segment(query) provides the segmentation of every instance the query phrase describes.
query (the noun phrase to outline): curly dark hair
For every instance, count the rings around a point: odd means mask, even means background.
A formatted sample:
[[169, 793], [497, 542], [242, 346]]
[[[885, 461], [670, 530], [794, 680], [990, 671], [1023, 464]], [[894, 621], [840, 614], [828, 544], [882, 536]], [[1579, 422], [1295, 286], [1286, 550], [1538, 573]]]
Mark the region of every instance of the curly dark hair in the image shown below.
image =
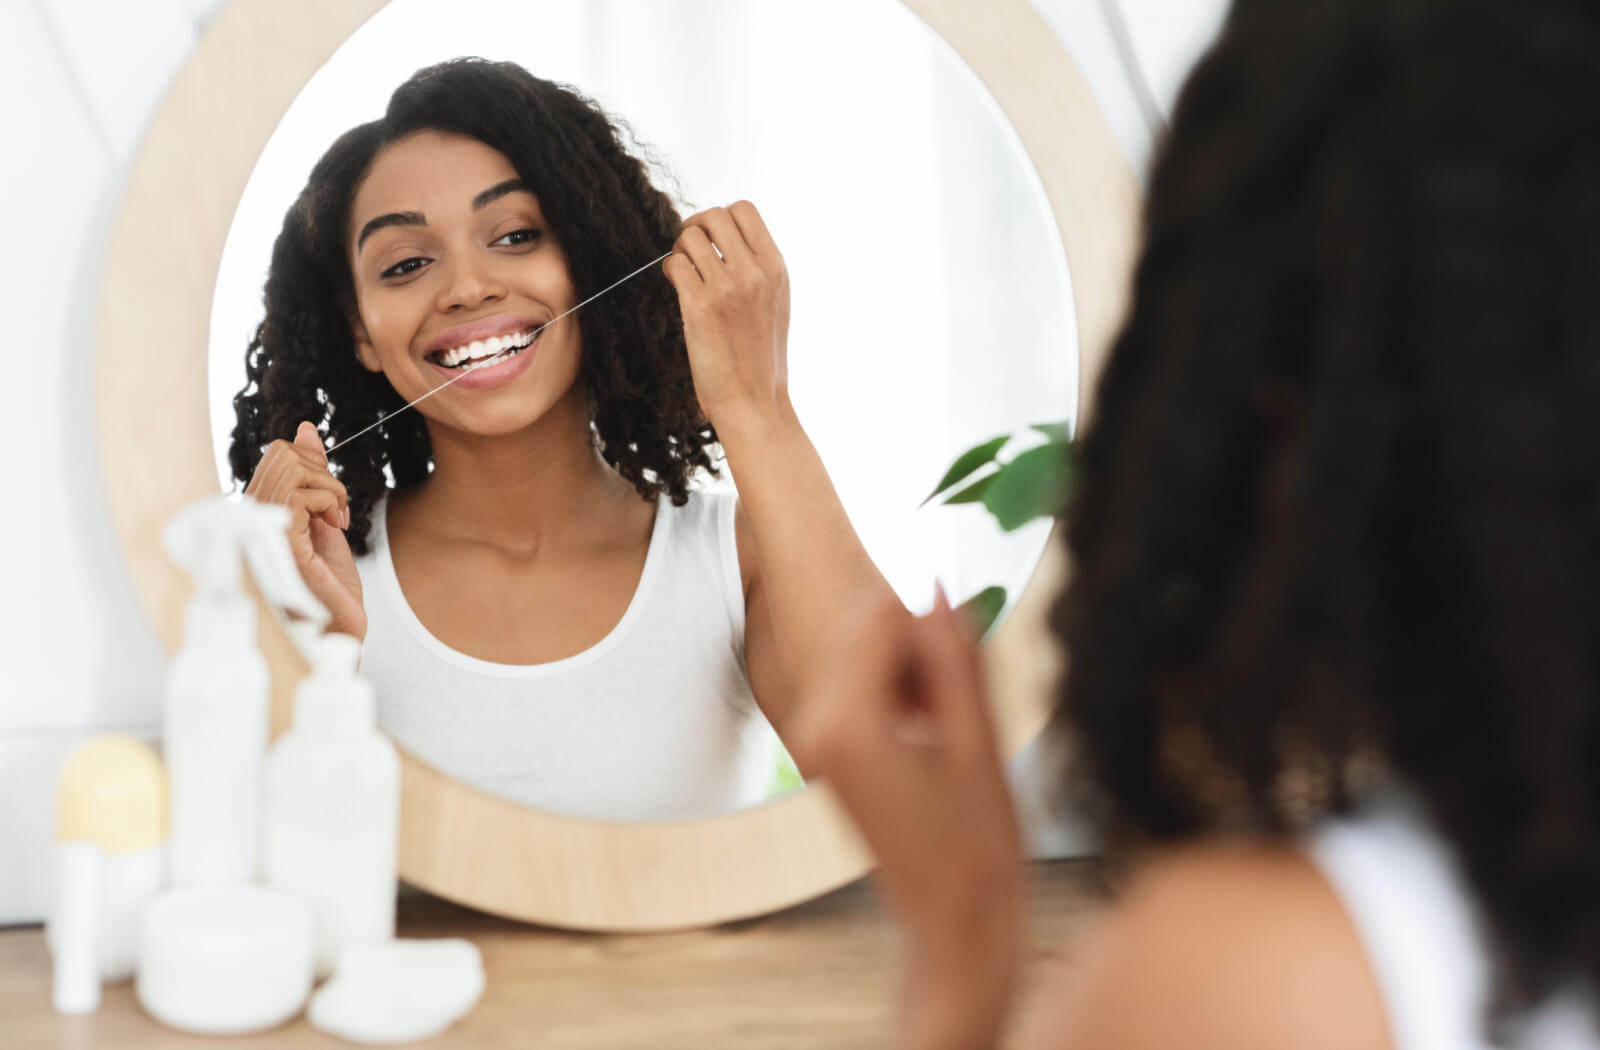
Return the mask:
[[[563, 248], [579, 302], [672, 247], [682, 222], [669, 196], [653, 185], [645, 163], [623, 146], [624, 129], [593, 102], [567, 87], [537, 78], [516, 64], [463, 58], [422, 69], [395, 91], [382, 118], [345, 132], [322, 157], [290, 210], [275, 243], [264, 298], [265, 316], [247, 350], [247, 384], [234, 400], [237, 417], [228, 459], [236, 480], [248, 481], [268, 442], [292, 438], [300, 421], [313, 420], [329, 445], [354, 435], [404, 404], [386, 378], [359, 365], [352, 328], [356, 300], [347, 245], [352, 201], [375, 157], [385, 146], [421, 130], [469, 135], [503, 153], [537, 196], [553, 234]], [[593, 403], [593, 428], [604, 458], [650, 502], [664, 492], [680, 506], [697, 469], [716, 474], [716, 438], [695, 397], [676, 294], [659, 269], [641, 275], [583, 308], [580, 378]], [[346, 534], [356, 555], [368, 552], [371, 508], [388, 488], [387, 468], [397, 489], [422, 481], [431, 471], [431, 445], [422, 415], [411, 410], [386, 421], [334, 457], [333, 469], [348, 490], [351, 522]]]
[[1054, 626], [1070, 654], [1056, 710], [1081, 759], [1070, 797], [1095, 815], [1114, 850], [1219, 833], [1291, 835], [1321, 817], [1355, 810], [1382, 783], [1401, 783], [1451, 844], [1486, 918], [1497, 961], [1496, 1020], [1537, 1003], [1565, 982], [1600, 974], [1600, 567], [1600, 9], [1589, 0], [1274, 0], [1239, 4], [1183, 89], [1151, 178], [1131, 312], [1110, 356], [1084, 438], [1066, 534], [1076, 576], [1054, 610]]

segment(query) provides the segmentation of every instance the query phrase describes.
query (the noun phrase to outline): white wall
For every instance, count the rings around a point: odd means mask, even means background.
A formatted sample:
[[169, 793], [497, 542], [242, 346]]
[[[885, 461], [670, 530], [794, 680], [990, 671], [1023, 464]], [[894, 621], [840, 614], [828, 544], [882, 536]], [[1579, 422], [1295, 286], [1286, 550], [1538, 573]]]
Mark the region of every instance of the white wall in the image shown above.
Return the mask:
[[[11, 235], [0, 259], [0, 311], [20, 323], [7, 357], [20, 366], [0, 392], [0, 454], [6, 457], [7, 508], [0, 560], [0, 924], [36, 920], [47, 903], [53, 779], [62, 757], [92, 732], [118, 730], [153, 739], [157, 735], [162, 654], [133, 594], [105, 513], [92, 418], [92, 339], [100, 261], [123, 170], [149, 114], [222, 0], [10, 0], [0, 8], [0, 91], [9, 154], [0, 172]], [[1141, 168], [1149, 154], [1150, 132], [1098, 0], [1034, 0], [1088, 77], [1129, 157]], [[1184, 72], [1221, 17], [1222, 0], [1119, 0], [1142, 74], [1160, 108], [1167, 105]], [[1029, 752], [1017, 763], [1018, 790], [1037, 849], [1052, 854], [1082, 849], [1082, 834], [1045, 814], [1039, 758]]]
[[124, 572], [102, 493], [92, 410], [92, 335], [101, 257], [121, 171], [166, 84], [192, 48], [207, 12], [205, 5], [166, 0], [13, 0], [0, 7], [0, 88], [8, 147], [0, 175], [10, 235], [0, 262], [0, 312], [20, 324], [6, 355], [18, 368], [0, 390], [0, 447], [6, 451], [6, 504], [0, 562], [0, 923], [38, 917], [46, 897], [53, 778], [61, 759], [91, 730], [120, 730], [148, 738], [156, 733], [161, 652]]

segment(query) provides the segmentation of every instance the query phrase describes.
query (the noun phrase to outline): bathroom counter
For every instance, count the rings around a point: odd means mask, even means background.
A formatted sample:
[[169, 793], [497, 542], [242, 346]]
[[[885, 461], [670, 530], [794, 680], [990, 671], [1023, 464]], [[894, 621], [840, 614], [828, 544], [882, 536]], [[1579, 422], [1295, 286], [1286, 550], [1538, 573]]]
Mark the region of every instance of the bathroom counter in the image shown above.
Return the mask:
[[[880, 1048], [891, 1045], [897, 950], [895, 932], [869, 882], [862, 881], [788, 911], [715, 929], [665, 934], [599, 936], [552, 931], [492, 918], [422, 895], [402, 897], [398, 932], [405, 937], [463, 936], [480, 946], [488, 975], [488, 990], [472, 1014], [445, 1034], [418, 1046], [466, 1050], [645, 1047], [746, 1050]], [[182, 1036], [150, 1021], [137, 1006], [131, 984], [108, 987], [100, 1012], [84, 1018], [63, 1018], [51, 1010], [49, 957], [39, 927], [0, 930], [0, 1045], [9, 1050], [117, 1048], [172, 1050], [236, 1047], [332, 1050], [350, 1045], [313, 1031], [302, 1018], [283, 1028], [249, 1037], [209, 1039]], [[1067, 964], [1060, 948], [1103, 906], [1100, 864], [1092, 860], [1037, 863], [1030, 867], [1035, 946], [1025, 975], [1030, 989]]]

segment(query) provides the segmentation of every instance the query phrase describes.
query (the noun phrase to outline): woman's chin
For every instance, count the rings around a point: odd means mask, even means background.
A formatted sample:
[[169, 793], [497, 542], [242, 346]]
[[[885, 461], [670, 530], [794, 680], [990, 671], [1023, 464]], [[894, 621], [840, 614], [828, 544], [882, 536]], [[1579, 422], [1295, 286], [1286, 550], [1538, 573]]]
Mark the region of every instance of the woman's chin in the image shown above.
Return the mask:
[[540, 413], [516, 412], [478, 413], [469, 418], [452, 420], [453, 428], [464, 436], [487, 441], [514, 438], [524, 435], [538, 424], [543, 417]]
[[550, 397], [547, 391], [515, 396], [508, 390], [505, 396], [490, 398], [474, 398], [472, 403], [440, 406], [441, 411], [432, 417], [432, 423], [442, 424], [462, 435], [476, 439], [491, 440], [519, 437], [543, 423], [551, 423], [558, 398]]
[[[540, 424], [554, 422], [553, 417], [570, 414], [562, 411], [565, 396], [576, 383], [568, 382], [564, 391], [552, 389], [547, 376], [537, 372], [521, 375], [521, 382], [501, 382], [486, 388], [466, 388], [463, 381], [424, 399], [415, 407], [426, 416], [432, 426], [442, 425], [464, 436], [483, 439], [509, 438], [521, 435]], [[572, 414], [587, 428], [587, 410], [583, 407]], [[571, 379], [576, 380], [576, 368]]]

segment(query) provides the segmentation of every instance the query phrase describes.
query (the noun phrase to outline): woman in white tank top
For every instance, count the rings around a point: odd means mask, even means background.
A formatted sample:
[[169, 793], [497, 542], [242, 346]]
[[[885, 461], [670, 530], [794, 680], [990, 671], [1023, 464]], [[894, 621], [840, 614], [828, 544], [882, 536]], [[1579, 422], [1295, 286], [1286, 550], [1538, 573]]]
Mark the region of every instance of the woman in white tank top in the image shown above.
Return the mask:
[[[1071, 800], [1098, 821], [1122, 891], [1095, 931], [1067, 947], [1072, 966], [1044, 970], [1020, 1047], [1323, 1050], [1595, 1050], [1600, 1044], [1594, 982], [1600, 977], [1600, 7], [1588, 0], [1240, 0], [1183, 91], [1152, 178], [1131, 313], [1110, 357], [1080, 454], [1066, 542], [1074, 576], [1054, 615], [1067, 658], [1057, 717], [1077, 763]], [[1019, 850], [973, 650], [945, 611], [920, 620], [888, 607], [865, 612], [792, 734], [801, 754], [833, 785], [879, 856], [883, 886], [908, 935], [901, 1046], [989, 1047], [1001, 1040], [1021, 947]]]
[[[331, 629], [366, 639], [363, 672], [378, 685], [381, 724], [420, 758], [499, 796], [576, 815], [619, 820], [699, 818], [761, 800], [770, 759], [768, 724], [783, 734], [797, 692], [840, 605], [888, 587], [862, 548], [788, 399], [785, 369], [789, 290], [783, 258], [756, 209], [746, 201], [681, 220], [605, 114], [585, 98], [511, 64], [459, 59], [420, 71], [395, 92], [384, 117], [344, 134], [318, 163], [277, 240], [231, 449], [232, 467], [251, 497], [291, 508], [291, 542], [304, 578], [333, 614]], [[740, 498], [700, 491], [723, 456], [739, 482]]]

